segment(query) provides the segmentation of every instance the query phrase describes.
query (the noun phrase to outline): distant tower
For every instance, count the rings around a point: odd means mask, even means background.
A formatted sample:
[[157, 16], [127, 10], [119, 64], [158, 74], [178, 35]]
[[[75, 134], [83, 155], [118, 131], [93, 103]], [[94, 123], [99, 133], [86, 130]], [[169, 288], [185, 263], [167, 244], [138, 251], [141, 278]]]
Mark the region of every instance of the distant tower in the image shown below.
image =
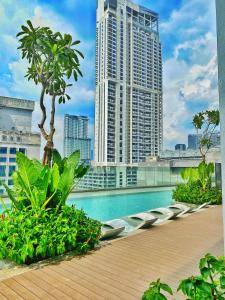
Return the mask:
[[186, 145], [184, 144], [178, 144], [176, 145], [175, 146], [175, 150], [184, 151], [186, 150]]
[[201, 135], [200, 134], [196, 135], [198, 134], [189, 134], [188, 137], [188, 149], [196, 150], [199, 149], [199, 144], [201, 137]]
[[66, 114], [64, 118], [64, 156], [68, 156], [73, 152], [77, 150], [80, 150], [80, 155], [81, 161], [86, 162], [90, 162], [91, 158], [91, 140], [88, 136], [88, 118], [85, 116], [78, 116]]
[[96, 69], [95, 134], [95, 161], [98, 163], [122, 163], [129, 164], [143, 162], [147, 156], [157, 156], [162, 148], [162, 132], [163, 128], [162, 115], [162, 62], [161, 45], [159, 36], [158, 21], [158, 14], [149, 9], [135, 4], [126, 0], [97, 0], [96, 50]]

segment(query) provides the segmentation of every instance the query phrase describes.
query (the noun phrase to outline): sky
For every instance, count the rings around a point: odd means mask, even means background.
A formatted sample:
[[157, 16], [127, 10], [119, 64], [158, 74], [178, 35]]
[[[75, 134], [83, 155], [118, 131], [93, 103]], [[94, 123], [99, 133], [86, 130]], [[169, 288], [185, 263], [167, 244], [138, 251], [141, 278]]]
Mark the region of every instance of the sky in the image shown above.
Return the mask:
[[[192, 121], [193, 114], [206, 109], [213, 109], [218, 107], [217, 75], [216, 44], [216, 22], [214, 1], [207, 0], [132, 0], [160, 14], [160, 36], [163, 48], [164, 118], [164, 149], [174, 148], [176, 143], [187, 143], [187, 135], [194, 132]], [[81, 64], [81, 69], [84, 76], [68, 90], [72, 100], [66, 104], [57, 106], [55, 145], [62, 153], [63, 147], [63, 117], [65, 113], [88, 116], [90, 124], [89, 129], [89, 135], [94, 141], [94, 118], [95, 76], [95, 28], [96, 0], [63, 0], [59, 1], [53, 0], [0, 0], [0, 95], [21, 98], [38, 101], [40, 92], [40, 88], [24, 78], [27, 66], [26, 61], [21, 59], [21, 55], [17, 49], [18, 43], [16, 36], [22, 26], [29, 18], [35, 26], [48, 26], [57, 31], [72, 34], [74, 40], [81, 40], [79, 48], [84, 54], [85, 58]], [[40, 119], [40, 112], [37, 101], [33, 118], [33, 130], [38, 131], [37, 125]]]

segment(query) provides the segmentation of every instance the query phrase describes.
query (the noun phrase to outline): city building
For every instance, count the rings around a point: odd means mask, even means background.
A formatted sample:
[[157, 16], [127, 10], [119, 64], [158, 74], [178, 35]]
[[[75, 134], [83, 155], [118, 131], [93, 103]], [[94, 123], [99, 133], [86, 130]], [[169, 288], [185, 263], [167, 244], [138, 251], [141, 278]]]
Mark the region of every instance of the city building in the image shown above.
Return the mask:
[[64, 117], [64, 156], [68, 156], [75, 151], [79, 150], [80, 152], [80, 158], [82, 162], [86, 162], [89, 163], [91, 159], [91, 140], [88, 136], [88, 118], [85, 116], [78, 116], [66, 114]]
[[219, 104], [220, 115], [221, 145], [221, 158], [222, 166], [221, 164], [222, 178], [222, 182], [223, 202], [223, 214], [224, 234], [224, 249], [225, 247], [225, 87], [225, 63], [224, 65], [225, 57], [225, 50], [224, 52], [225, 44], [225, 28], [224, 24], [225, 6], [225, 0], [216, 0], [216, 5], [217, 27], [217, 54], [218, 68], [218, 72]]
[[163, 129], [162, 112], [162, 104], [163, 100], [162, 87], [162, 60], [161, 45], [159, 35], [158, 20], [159, 18], [158, 14], [145, 7], [137, 5], [127, 0], [97, 0], [96, 58], [96, 78], [95, 123], [95, 162], [102, 163], [130, 164], [144, 162], [146, 157], [150, 155], [157, 156], [162, 148], [162, 133]]
[[[32, 113], [34, 109], [35, 102], [26, 100], [4, 97], [0, 96], [0, 180], [4, 182], [10, 186], [13, 184], [11, 177], [16, 168], [16, 153], [17, 151], [21, 152], [26, 155], [30, 158], [40, 159], [40, 151], [41, 139], [40, 134], [36, 133], [32, 133]], [[0, 194], [4, 194], [4, 188], [0, 185]]]
[[201, 136], [200, 134], [196, 135], [198, 134], [189, 134], [188, 137], [188, 149], [196, 150], [199, 149], [199, 143]]
[[175, 146], [175, 150], [184, 151], [186, 150], [186, 145], [184, 144], [178, 144], [176, 145]]
[[[196, 150], [200, 148], [199, 147], [200, 140], [202, 136], [201, 134], [189, 134], [188, 137], [188, 149]], [[220, 144], [220, 132], [215, 132], [210, 135], [211, 146], [214, 147], [219, 146]]]

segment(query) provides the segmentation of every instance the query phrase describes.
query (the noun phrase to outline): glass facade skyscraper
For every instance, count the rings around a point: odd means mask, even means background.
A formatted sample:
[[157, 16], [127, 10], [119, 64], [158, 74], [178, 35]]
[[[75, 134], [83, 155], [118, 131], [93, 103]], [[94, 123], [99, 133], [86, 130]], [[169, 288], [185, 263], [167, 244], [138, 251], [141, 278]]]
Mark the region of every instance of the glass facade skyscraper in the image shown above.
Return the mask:
[[144, 162], [147, 156], [156, 156], [160, 153], [162, 146], [162, 132], [163, 128], [162, 115], [162, 62], [161, 45], [159, 36], [158, 21], [158, 14], [144, 7], [135, 4], [126, 0], [97, 0], [97, 7], [96, 55], [96, 91], [95, 132], [95, 161], [98, 163], [116, 163], [130, 164]]
[[80, 150], [80, 157], [81, 161], [90, 162], [91, 158], [91, 140], [88, 136], [88, 118], [84, 116], [78, 116], [66, 114], [64, 118], [64, 156], [68, 156], [73, 152], [77, 150]]

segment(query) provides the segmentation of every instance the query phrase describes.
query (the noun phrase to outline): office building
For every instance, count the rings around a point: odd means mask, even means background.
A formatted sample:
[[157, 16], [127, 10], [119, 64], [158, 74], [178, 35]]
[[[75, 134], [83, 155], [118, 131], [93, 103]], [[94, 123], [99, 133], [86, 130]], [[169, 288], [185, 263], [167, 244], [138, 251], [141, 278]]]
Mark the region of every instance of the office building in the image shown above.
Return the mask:
[[[196, 150], [199, 149], [200, 139], [201, 141], [202, 135], [200, 134], [189, 134], [188, 137], [188, 149]], [[210, 135], [211, 147], [216, 147], [220, 145], [220, 132], [215, 132]]]
[[188, 137], [188, 149], [195, 150], [199, 149], [199, 143], [201, 136], [200, 134], [196, 135], [198, 134], [189, 134]]
[[157, 156], [162, 148], [162, 132], [163, 128], [162, 115], [162, 62], [161, 45], [159, 36], [158, 21], [159, 17], [158, 14], [145, 7], [137, 5], [127, 0], [97, 0], [96, 60], [96, 83], [95, 128], [95, 162], [102, 164], [106, 163], [129, 164], [144, 162], [147, 156]]
[[186, 145], [184, 144], [178, 144], [176, 145], [175, 146], [175, 150], [182, 151], [186, 151]]
[[[13, 185], [12, 179], [11, 177], [16, 168], [16, 153], [17, 151], [21, 152], [26, 155], [30, 158], [40, 159], [40, 151], [41, 139], [40, 134], [36, 133], [32, 133], [32, 113], [34, 109], [35, 102], [31, 101], [0, 96], [0, 180], [4, 182], [10, 186]], [[4, 188], [0, 185], [0, 194], [4, 194]]]
[[88, 118], [85, 116], [78, 116], [66, 114], [64, 118], [64, 156], [68, 156], [75, 151], [79, 150], [80, 152], [80, 158], [82, 162], [86, 162], [89, 163], [91, 159], [91, 140], [88, 136]]

